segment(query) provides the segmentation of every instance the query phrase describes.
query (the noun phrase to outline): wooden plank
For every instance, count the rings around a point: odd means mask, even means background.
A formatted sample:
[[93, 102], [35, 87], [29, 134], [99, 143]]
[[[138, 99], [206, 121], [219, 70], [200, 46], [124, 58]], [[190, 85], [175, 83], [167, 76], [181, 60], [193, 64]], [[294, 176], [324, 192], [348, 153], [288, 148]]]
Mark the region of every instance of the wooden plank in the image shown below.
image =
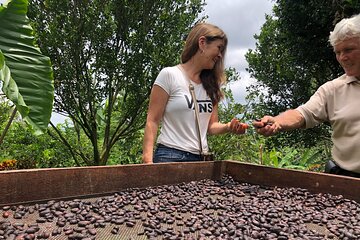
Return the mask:
[[0, 172], [0, 205], [15, 204], [53, 199], [74, 198], [82, 196], [97, 195], [116, 192], [128, 188], [136, 187], [140, 188], [200, 180], [206, 178], [215, 179], [220, 177], [221, 173], [220, 168], [222, 163], [206, 162], [195, 162], [193, 163], [170, 163], [146, 165], [142, 164], [114, 166], [87, 167], [69, 168], [43, 169], [20, 170], [6, 171]]
[[213, 162], [169, 163], [145, 165], [145, 164], [110, 166], [69, 168], [45, 169], [20, 170], [0, 172], [0, 206], [11, 204], [45, 201], [52, 199], [67, 199], [112, 193], [129, 188], [141, 188], [209, 179], [217, 180], [224, 174], [230, 175], [237, 181], [263, 185], [283, 187], [296, 187], [305, 188], [314, 193], [329, 193], [346, 197], [360, 202], [360, 179], [300, 171], [280, 169], [250, 164], [241, 163], [236, 161], [219, 161]]
[[224, 173], [232, 176], [237, 181], [260, 185], [284, 187], [296, 187], [308, 189], [310, 192], [317, 193], [329, 193], [335, 195], [342, 195], [347, 198], [360, 202], [360, 179], [356, 178], [320, 173], [305, 171], [292, 170], [275, 168], [251, 164], [241, 163], [234, 161], [226, 161]]

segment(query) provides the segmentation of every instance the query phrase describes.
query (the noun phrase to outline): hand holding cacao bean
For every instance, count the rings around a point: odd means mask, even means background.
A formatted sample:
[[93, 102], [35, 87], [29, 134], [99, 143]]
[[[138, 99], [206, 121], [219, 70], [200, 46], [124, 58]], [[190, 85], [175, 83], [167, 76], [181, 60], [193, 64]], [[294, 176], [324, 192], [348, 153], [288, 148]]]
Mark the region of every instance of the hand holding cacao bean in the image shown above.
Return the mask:
[[248, 129], [249, 125], [245, 123], [240, 122], [238, 119], [234, 118], [228, 124], [228, 128], [230, 132], [237, 134], [243, 134], [247, 131], [245, 130]]
[[270, 116], [264, 116], [263, 118], [259, 119], [256, 118], [252, 123], [256, 130], [256, 132], [262, 135], [266, 136], [270, 136], [275, 134], [280, 131], [281, 131], [281, 127], [279, 123], [276, 121], [274, 117]]

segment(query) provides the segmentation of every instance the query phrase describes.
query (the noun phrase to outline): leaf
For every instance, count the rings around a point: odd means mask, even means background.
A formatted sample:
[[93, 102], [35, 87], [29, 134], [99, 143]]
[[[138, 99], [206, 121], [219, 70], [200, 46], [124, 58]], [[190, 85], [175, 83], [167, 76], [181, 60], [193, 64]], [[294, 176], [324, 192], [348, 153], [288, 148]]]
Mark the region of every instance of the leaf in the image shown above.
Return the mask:
[[291, 165], [292, 161], [296, 158], [295, 157], [298, 153], [299, 152], [295, 149], [289, 148], [285, 148], [284, 155], [282, 158], [280, 163], [279, 166], [280, 167]]
[[0, 79], [3, 81], [2, 90], [7, 97], [14, 103], [16, 104], [18, 110], [21, 114], [23, 116], [27, 116], [29, 111], [29, 109], [26, 105], [23, 99], [15, 82], [11, 77], [10, 69], [7, 66], [5, 62], [5, 58], [1, 50], [0, 51]]
[[284, 166], [284, 168], [289, 169], [295, 169], [306, 170], [306, 167], [297, 165], [286, 165], [288, 166]]
[[278, 158], [279, 152], [278, 152], [273, 148], [270, 153], [270, 159], [274, 167], [279, 167], [279, 160]]
[[34, 129], [36, 133], [42, 133], [47, 127], [51, 116], [54, 97], [53, 72], [51, 66], [50, 59], [42, 54], [40, 50], [35, 46], [33, 30], [29, 23], [27, 16], [28, 0], [13, 0], [8, 3], [7, 7], [0, 7], [0, 48], [3, 61], [0, 78], [4, 83], [3, 90], [7, 97], [15, 104], [25, 121], [29, 123]]

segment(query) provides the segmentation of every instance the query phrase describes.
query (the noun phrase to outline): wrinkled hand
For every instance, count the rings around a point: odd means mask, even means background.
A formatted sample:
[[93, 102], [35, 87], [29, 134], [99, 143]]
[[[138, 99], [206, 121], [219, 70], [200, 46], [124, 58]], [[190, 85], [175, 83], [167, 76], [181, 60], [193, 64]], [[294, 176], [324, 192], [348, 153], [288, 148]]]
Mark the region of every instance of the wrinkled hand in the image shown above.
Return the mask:
[[228, 127], [229, 131], [235, 134], [243, 134], [247, 131], [245, 130], [248, 129], [249, 125], [245, 123], [241, 123], [238, 119], [235, 118], [231, 120], [232, 121], [228, 123]]
[[264, 116], [263, 118], [258, 120], [259, 119], [254, 120], [252, 123], [255, 128], [257, 133], [258, 133], [265, 136], [269, 136], [273, 135], [277, 133], [282, 129], [280, 125], [275, 119], [274, 117], [270, 116]]

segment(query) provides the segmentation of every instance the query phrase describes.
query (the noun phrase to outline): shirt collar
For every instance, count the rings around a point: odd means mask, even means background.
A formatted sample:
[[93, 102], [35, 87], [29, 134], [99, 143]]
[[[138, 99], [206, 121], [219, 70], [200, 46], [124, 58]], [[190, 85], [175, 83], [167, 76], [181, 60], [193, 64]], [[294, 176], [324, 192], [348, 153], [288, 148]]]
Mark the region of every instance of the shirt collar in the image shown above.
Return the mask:
[[345, 79], [346, 83], [359, 82], [360, 82], [360, 80], [353, 76], [349, 76], [345, 75]]

